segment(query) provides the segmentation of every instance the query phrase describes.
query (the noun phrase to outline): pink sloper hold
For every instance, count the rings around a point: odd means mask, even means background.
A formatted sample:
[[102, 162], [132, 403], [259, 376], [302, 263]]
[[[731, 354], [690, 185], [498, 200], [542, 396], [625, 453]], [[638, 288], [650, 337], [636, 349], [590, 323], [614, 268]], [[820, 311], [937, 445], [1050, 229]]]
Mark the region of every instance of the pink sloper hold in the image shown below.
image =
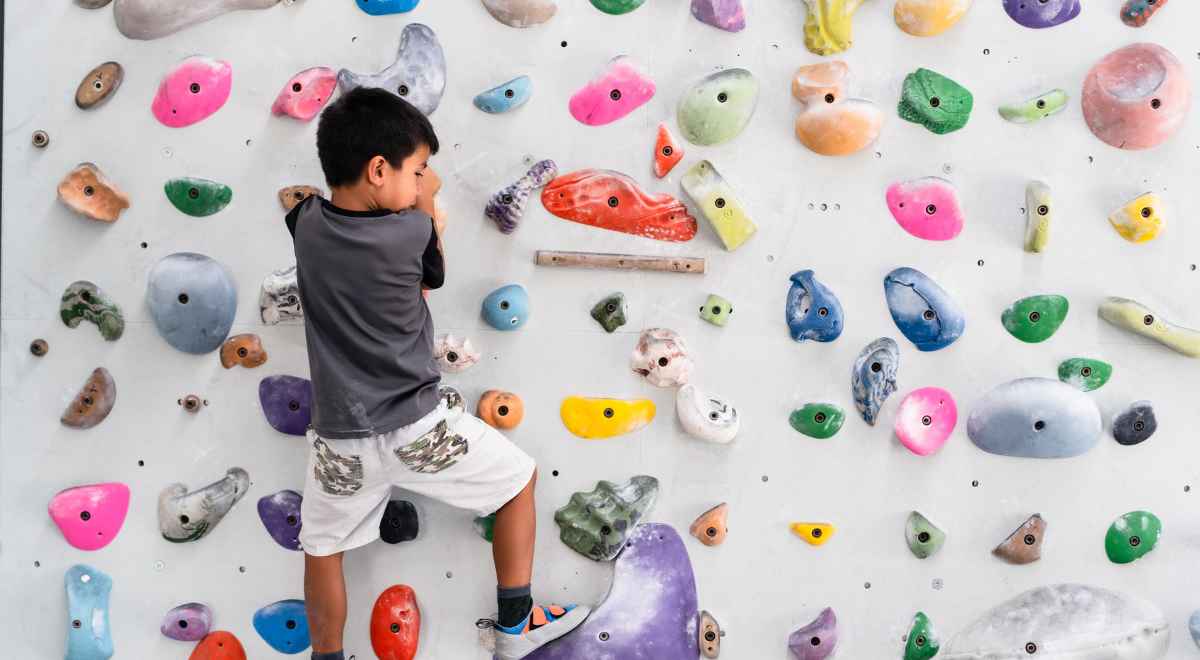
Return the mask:
[[656, 88], [654, 81], [628, 56], [618, 56], [609, 62], [605, 69], [571, 97], [569, 103], [569, 111], [575, 119], [584, 124], [594, 126], [604, 125], [620, 119], [647, 102], [654, 95]]
[[1177, 132], [1183, 125], [1191, 105], [1191, 83], [1179, 60], [1162, 46], [1150, 43], [1137, 43], [1117, 50], [1105, 56], [1090, 70], [1084, 82], [1081, 100], [1084, 117], [1089, 127], [1098, 138], [1112, 146], [1124, 149], [1145, 149], [1159, 145]]
[[203, 56], [193, 56], [185, 59], [163, 78], [152, 104], [152, 112], [161, 123], [170, 127], [184, 127], [198, 122], [210, 116], [222, 107], [230, 96], [232, 80], [232, 67], [228, 62]]
[[927, 456], [937, 452], [947, 441], [956, 426], [958, 416], [956, 403], [952, 395], [946, 390], [935, 387], [925, 387], [910, 392], [900, 403], [895, 419], [894, 430], [899, 440], [907, 449], [920, 456]]
[[939, 177], [925, 177], [908, 181], [895, 183], [887, 188], [886, 197], [888, 207], [898, 224], [909, 234], [926, 240], [941, 241], [953, 239], [961, 232], [964, 222], [964, 215], [953, 183]]
[[49, 514], [69, 544], [78, 549], [88, 551], [100, 550], [115, 539], [122, 527], [128, 511], [130, 500], [130, 491], [127, 485], [120, 483], [104, 483], [74, 487], [61, 491], [53, 497], [48, 506]]
[[302, 121], [309, 121], [321, 110], [330, 99], [337, 85], [337, 71], [328, 67], [313, 67], [295, 74], [285, 85], [276, 97], [272, 107], [272, 113], [278, 116], [286, 115]]

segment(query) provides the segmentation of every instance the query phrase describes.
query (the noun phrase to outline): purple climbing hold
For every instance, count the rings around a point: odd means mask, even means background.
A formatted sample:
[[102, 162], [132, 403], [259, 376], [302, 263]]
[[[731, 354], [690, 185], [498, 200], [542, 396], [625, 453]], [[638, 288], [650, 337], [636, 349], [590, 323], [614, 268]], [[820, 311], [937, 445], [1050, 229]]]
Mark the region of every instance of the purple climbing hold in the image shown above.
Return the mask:
[[301, 528], [301, 509], [302, 495], [294, 490], [282, 490], [258, 499], [257, 509], [264, 526], [271, 537], [282, 547], [288, 550], [298, 551], [302, 549], [298, 538]]
[[558, 168], [553, 160], [546, 159], [534, 163], [521, 178], [492, 195], [485, 207], [485, 215], [494, 221], [501, 232], [509, 235], [516, 230], [523, 216], [528, 200], [534, 191], [543, 187], [558, 176]]
[[789, 637], [789, 649], [793, 658], [797, 660], [822, 660], [832, 655], [836, 648], [838, 639], [837, 618], [832, 608], [826, 607], [814, 621], [792, 633]]
[[691, 13], [697, 19], [707, 24], [729, 32], [738, 32], [745, 28], [746, 24], [744, 7], [741, 0], [691, 0]]
[[311, 380], [285, 375], [277, 375], [261, 379], [259, 386], [260, 404], [269, 424], [279, 432], [299, 436], [304, 436], [311, 420], [312, 388]]
[[172, 609], [165, 614], [160, 627], [162, 634], [168, 638], [180, 641], [197, 641], [202, 639], [210, 632], [212, 620], [212, 612], [208, 605], [200, 603], [190, 602], [178, 606]]
[[1003, 5], [1005, 10], [1012, 19], [1022, 26], [1035, 29], [1054, 27], [1073, 19], [1079, 15], [1081, 10], [1080, 0], [1004, 0]]

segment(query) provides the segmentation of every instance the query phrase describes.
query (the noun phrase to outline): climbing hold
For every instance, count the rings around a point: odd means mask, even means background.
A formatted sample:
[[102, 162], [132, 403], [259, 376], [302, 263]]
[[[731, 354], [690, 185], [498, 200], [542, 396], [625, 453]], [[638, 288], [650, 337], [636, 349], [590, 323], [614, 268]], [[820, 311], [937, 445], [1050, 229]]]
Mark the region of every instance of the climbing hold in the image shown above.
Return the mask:
[[1040, 253], [1044, 251], [1048, 245], [1053, 216], [1053, 205], [1051, 191], [1048, 185], [1040, 181], [1032, 181], [1027, 184], [1026, 191], [1026, 229], [1024, 243], [1025, 252]]
[[749, 122], [755, 110], [759, 88], [759, 83], [752, 73], [745, 69], [732, 68], [717, 71], [694, 83], [681, 97], [677, 110], [677, 123], [684, 137], [693, 144], [704, 146], [714, 146], [728, 141], [738, 136]]
[[847, 50], [852, 45], [852, 19], [855, 12], [864, 0], [805, 0], [808, 11], [804, 26], [805, 44], [809, 51], [819, 55], [829, 55]]
[[385, 15], [410, 12], [419, 4], [420, 0], [356, 0], [357, 5], [361, 10], [370, 15]]
[[89, 281], [76, 281], [69, 285], [62, 295], [60, 305], [60, 319], [70, 328], [77, 328], [83, 320], [96, 324], [102, 336], [109, 341], [115, 341], [122, 336], [125, 325], [121, 309], [104, 291]]
[[220, 362], [224, 368], [229, 369], [237, 365], [247, 368], [253, 368], [263, 365], [267, 360], [267, 353], [262, 346], [260, 336], [250, 333], [245, 333], [232, 336], [223, 343], [220, 350]]
[[1068, 94], [1063, 89], [1054, 89], [1022, 102], [1006, 104], [999, 107], [999, 113], [1005, 120], [1015, 123], [1022, 124], [1033, 123], [1060, 112], [1065, 108], [1069, 100]]
[[677, 387], [687, 383], [694, 367], [694, 363], [684, 340], [673, 330], [662, 328], [649, 328], [642, 332], [631, 356], [631, 368], [633, 372], [642, 376], [651, 384], [660, 387]]
[[790, 530], [811, 545], [820, 546], [826, 543], [833, 534], [835, 530], [832, 524], [825, 523], [795, 522], [790, 525]]
[[43, 130], [36, 130], [32, 133], [31, 140], [34, 147], [41, 149], [46, 147], [49, 145], [50, 139], [49, 134]]
[[296, 185], [282, 188], [277, 193], [280, 202], [285, 211], [290, 211], [307, 197], [311, 196], [324, 197], [323, 191], [319, 187], [304, 185]]
[[727, 518], [728, 504], [723, 502], [701, 514], [692, 524], [688, 532], [707, 546], [717, 546], [723, 543], [727, 534]]
[[894, 9], [894, 20], [901, 30], [913, 36], [923, 37], [936, 36], [956, 24], [971, 6], [972, 0], [897, 0]]
[[1200, 648], [1200, 610], [1195, 610], [1189, 618], [1188, 626], [1190, 634], [1194, 643]]
[[62, 490], [53, 497], [48, 506], [49, 515], [70, 545], [80, 550], [91, 551], [101, 549], [113, 541], [121, 529], [129, 508], [130, 492], [128, 486], [122, 483], [103, 483], [75, 487]]
[[1105, 551], [1111, 562], [1118, 564], [1126, 564], [1138, 560], [1155, 549], [1162, 532], [1162, 523], [1153, 513], [1146, 511], [1132, 511], [1121, 516], [1112, 523], [1105, 536]]
[[1175, 325], [1165, 320], [1137, 301], [1116, 297], [1108, 297], [1100, 305], [1097, 312], [1101, 318], [1118, 327], [1154, 340], [1184, 355], [1191, 357], [1200, 357], [1200, 331], [1190, 329]]
[[933, 241], [945, 241], [957, 237], [961, 231], [964, 223], [964, 213], [959, 202], [955, 186], [948, 180], [938, 177], [925, 177], [896, 183], [889, 186], [885, 196], [888, 207], [897, 223], [907, 232], [916, 237]]
[[615, 292], [597, 302], [590, 311], [591, 317], [610, 334], [627, 323], [627, 306], [623, 292]]
[[689, 169], [681, 178], [681, 186], [687, 195], [706, 217], [721, 240], [726, 250], [732, 251], [738, 248], [755, 233], [757, 228], [746, 212], [744, 207], [726, 180], [708, 160], [701, 160]]
[[1102, 432], [1100, 414], [1095, 402], [1077, 389], [1057, 381], [1041, 378], [1022, 378], [1001, 385], [992, 390], [979, 401], [969, 416], [967, 430], [970, 439], [981, 449], [990, 453], [1014, 457], [1039, 458], [1066, 458], [1081, 455], [1095, 446]]
[[164, 125], [175, 128], [184, 127], [201, 121], [218, 111], [229, 99], [232, 83], [232, 66], [226, 61], [197, 55], [186, 58], [164, 76], [152, 103], [151, 109], [156, 118]]
[[504, 113], [519, 107], [528, 101], [532, 93], [532, 82], [528, 75], [523, 75], [477, 94], [473, 100], [474, 106], [485, 112], [493, 114]]
[[788, 644], [791, 655], [794, 660], [823, 660], [833, 655], [837, 647], [838, 637], [837, 618], [832, 608], [826, 607], [813, 621], [790, 634]]
[[113, 0], [73, 0], [76, 5], [85, 9], [98, 9], [108, 5]]
[[469, 339], [457, 337], [451, 334], [437, 336], [434, 346], [433, 357], [440, 371], [447, 373], [459, 373], [475, 365], [480, 358], [480, 354], [473, 346]]
[[698, 642], [701, 657], [708, 659], [719, 658], [721, 638], [725, 635], [715, 618], [707, 610], [702, 610], [699, 614]]
[[1149, 401], [1144, 400], [1135, 402], [1112, 418], [1111, 427], [1114, 438], [1119, 444], [1128, 446], [1139, 444], [1149, 439], [1157, 429], [1157, 423], [1152, 403]]
[[803, 270], [793, 274], [790, 279], [792, 283], [788, 293], [785, 308], [785, 320], [792, 338], [799, 343], [809, 339], [819, 342], [830, 342], [835, 340], [841, 335], [844, 325], [844, 317], [840, 301], [831, 290], [815, 278], [813, 270]]
[[99, 570], [86, 564], [76, 564], [65, 572], [65, 586], [67, 594], [68, 616], [66, 660], [107, 660], [113, 656], [114, 650], [109, 618], [109, 601], [112, 585], [112, 577]]
[[231, 277], [223, 265], [207, 256], [195, 253], [183, 252], [169, 255], [158, 261], [149, 273], [146, 298], [151, 315], [160, 334], [173, 347], [186, 353], [201, 354], [215, 350], [224, 342], [231, 328], [237, 308], [237, 293]]
[[917, 612], [913, 619], [907, 634], [903, 660], [928, 660], [937, 655], [940, 647], [940, 637], [934, 629], [932, 622], [924, 612]]
[[682, 203], [669, 194], [648, 194], [631, 178], [624, 174], [608, 170], [584, 169], [556, 177], [542, 191], [542, 202], [547, 211], [561, 218], [582, 224], [664, 241], [681, 242], [692, 240], [699, 226]]
[[912, 268], [902, 267], [892, 271], [884, 278], [884, 290], [891, 316], [901, 333], [921, 351], [936, 351], [950, 345], [961, 336], [965, 328], [965, 317], [959, 305], [939, 285], [926, 275]]
[[592, 5], [601, 11], [613, 15], [619, 15], [628, 13], [635, 10], [644, 4], [645, 0], [591, 0]]
[[1096, 390], [1103, 386], [1110, 379], [1112, 372], [1112, 366], [1100, 360], [1085, 358], [1072, 358], [1062, 362], [1058, 368], [1058, 376], [1061, 381], [1071, 385], [1085, 392]]
[[116, 386], [111, 374], [103, 367], [97, 367], [91, 374], [72, 401], [64, 411], [60, 419], [61, 423], [67, 426], [80, 429], [92, 428], [102, 422], [112, 410], [116, 397]]
[[247, 658], [244, 648], [236, 636], [226, 631], [213, 631], [203, 638], [190, 655], [188, 660], [246, 660]]
[[1115, 230], [1126, 240], [1133, 243], [1142, 243], [1150, 241], [1156, 238], [1165, 222], [1165, 212], [1162, 201], [1156, 194], [1148, 192], [1141, 195], [1115, 211], [1108, 216], [1108, 220]]
[[439, 399], [454, 416], [458, 416], [465, 412], [465, 400], [459, 391], [452, 387], [441, 385], [438, 389]]
[[511, 284], [495, 290], [484, 299], [482, 305], [482, 315], [484, 319], [492, 328], [502, 331], [511, 331], [520, 328], [527, 321], [531, 311], [527, 292], [521, 285]]
[[551, 19], [557, 11], [557, 5], [555, 0], [482, 0], [483, 7], [498, 21], [513, 28], [526, 28], [543, 23]]
[[858, 151], [873, 143], [879, 134], [883, 119], [883, 113], [876, 104], [870, 101], [848, 97], [849, 67], [845, 62], [839, 60], [804, 66], [797, 70], [792, 82], [792, 96], [804, 104], [804, 109], [795, 121], [795, 134], [798, 140], [814, 152], [829, 156], [847, 155]]
[[1148, 660], [1165, 657], [1170, 639], [1168, 623], [1157, 607], [1147, 602], [1103, 589], [1075, 584], [1061, 584], [1031, 589], [995, 607], [962, 630], [947, 643], [941, 655], [942, 660], [970, 660], [990, 655], [1002, 658], [1026, 658], [1045, 650], [1047, 657], [1103, 658], [1108, 657]]
[[302, 495], [294, 490], [282, 490], [260, 498], [257, 503], [258, 514], [268, 534], [284, 549], [298, 551], [302, 549], [299, 539], [299, 535], [302, 525], [301, 509]]
[[821, 439], [826, 439], [836, 435], [843, 425], [845, 417], [844, 411], [838, 406], [828, 403], [808, 403], [791, 413], [789, 417], [789, 423], [794, 430], [810, 437]]
[[265, 606], [256, 611], [252, 619], [254, 629], [270, 647], [282, 654], [296, 654], [307, 650], [310, 645], [310, 640], [304, 600], [290, 599], [275, 602]]
[[217, 213], [230, 203], [232, 196], [232, 190], [224, 184], [204, 179], [186, 177], [168, 180], [164, 186], [164, 191], [168, 199], [177, 209], [185, 214], [196, 217], [204, 217]]
[[746, 24], [745, 11], [741, 0], [691, 0], [691, 13], [697, 20], [722, 30], [730, 32], [738, 32], [745, 28]]
[[373, 607], [370, 626], [370, 635], [372, 647], [377, 657], [383, 660], [412, 660], [418, 650], [420, 629], [420, 611], [414, 590], [407, 585], [393, 585], [380, 594]]
[[104, 102], [119, 89], [124, 77], [124, 68], [117, 62], [109, 61], [101, 64], [94, 68], [85, 75], [77, 88], [75, 95], [75, 104], [81, 109], [90, 109]]
[[649, 424], [655, 416], [655, 406], [653, 401], [643, 399], [630, 401], [611, 399], [568, 397], [561, 404], [560, 415], [565, 427], [576, 436], [587, 439], [603, 439], [613, 437], [638, 430]]
[[299, 293], [297, 271], [296, 265], [273, 271], [265, 277], [261, 286], [259, 299], [260, 317], [265, 324], [274, 325], [282, 322], [303, 320], [303, 313]]
[[43, 339], [38, 338], [32, 341], [30, 345], [30, 351], [34, 356], [39, 357], [45, 356], [49, 350], [49, 344]]
[[1010, 563], [1020, 565], [1028, 564], [1039, 560], [1041, 556], [1041, 550], [1047, 525], [1041, 515], [1036, 513], [1032, 515], [1015, 530], [1000, 544], [993, 549], [992, 554]]
[[275, 375], [262, 378], [258, 389], [260, 404], [267, 421], [275, 430], [289, 435], [304, 436], [311, 421], [313, 392], [311, 380], [289, 375]]
[[207, 401], [202, 400], [198, 395], [193, 394], [189, 394], [184, 397], [177, 400], [177, 401], [188, 413], [198, 413], [202, 406], [207, 405]]
[[1050, 294], [1031, 296], [1018, 300], [1003, 311], [1001, 319], [1003, 327], [1014, 337], [1026, 343], [1039, 343], [1052, 337], [1065, 320], [1069, 309], [1069, 300], [1061, 295]]
[[586, 125], [595, 126], [604, 125], [622, 118], [647, 102], [655, 93], [656, 85], [646, 72], [630, 57], [622, 55], [612, 59], [600, 73], [572, 95], [569, 101], [569, 111], [576, 120]]
[[958, 415], [956, 403], [951, 393], [943, 389], [935, 387], [925, 387], [910, 392], [901, 402], [897, 411], [894, 426], [894, 431], [901, 444], [918, 456], [927, 456], [937, 452], [946, 442], [956, 426]]
[[494, 537], [495, 515], [494, 513], [487, 516], [473, 518], [473, 525], [475, 530], [478, 535], [489, 543], [493, 542]]
[[1143, 149], [1157, 146], [1172, 136], [1183, 126], [1191, 104], [1191, 83], [1179, 60], [1165, 48], [1153, 43], [1136, 43], [1109, 53], [1090, 70], [1085, 80], [1082, 93], [1083, 114], [1088, 126], [1099, 139], [1112, 146], [1124, 149]]
[[898, 106], [899, 116], [904, 120], [920, 124], [935, 134], [946, 134], [963, 128], [968, 122], [973, 105], [973, 97], [969, 90], [949, 78], [927, 69], [921, 68], [905, 77], [903, 84], [901, 99]]
[[1024, 27], [1038, 29], [1054, 27], [1074, 19], [1080, 14], [1081, 8], [1080, 0], [1010, 0], [1004, 0], [1003, 5], [1004, 9], [1013, 20]]
[[617, 556], [642, 518], [653, 506], [657, 498], [659, 483], [655, 477], [639, 475], [620, 485], [601, 480], [592, 492], [575, 492], [567, 505], [555, 511], [555, 521], [560, 528], [560, 538], [564, 543], [584, 556], [596, 561], [610, 561]]
[[190, 493], [184, 483], [174, 483], [167, 486], [160, 494], [158, 502], [158, 516], [160, 532], [167, 541], [180, 543], [198, 540], [210, 532], [245, 494], [250, 484], [248, 473], [243, 469], [235, 467], [228, 470], [224, 478]]
[[130, 207], [129, 198], [111, 182], [94, 163], [84, 162], [79, 164], [66, 175], [59, 184], [57, 190], [58, 199], [74, 211], [91, 219], [111, 223], [118, 220], [122, 211]]
[[341, 92], [346, 93], [357, 87], [382, 88], [407, 101], [425, 115], [429, 115], [438, 107], [446, 86], [446, 61], [442, 47], [433, 30], [424, 24], [412, 23], [405, 26], [394, 62], [382, 71], [374, 74], [359, 74], [343, 68], [338, 72], [337, 79]]
[[517, 427], [523, 419], [524, 407], [521, 398], [514, 393], [497, 390], [487, 390], [482, 394], [477, 406], [477, 416], [490, 426], [502, 430], [510, 430]]
[[125, 36], [132, 39], [149, 40], [160, 38], [232, 11], [266, 9], [278, 4], [281, 0], [195, 0], [182, 5], [160, 0], [117, 0], [114, 5], [114, 16], [117, 28]]
[[690, 383], [681, 387], [676, 394], [676, 411], [681, 425], [690, 436], [710, 442], [726, 444], [734, 440], [740, 429], [740, 416], [736, 407], [725, 399], [702, 391]]
[[937, 553], [945, 543], [946, 533], [918, 511], [912, 511], [907, 519], [905, 531], [905, 537], [911, 552], [919, 559], [925, 559]]
[[523, 216], [528, 199], [535, 190], [545, 186], [558, 176], [558, 168], [553, 160], [546, 159], [536, 162], [520, 179], [493, 194], [485, 208], [485, 215], [494, 221], [502, 233], [510, 234], [516, 230]]
[[179, 641], [198, 641], [204, 638], [211, 630], [213, 614], [210, 606], [200, 603], [190, 602], [174, 607], [164, 615], [160, 627], [161, 633], [168, 638]]
[[684, 155], [684, 150], [677, 142], [665, 123], [659, 123], [655, 145], [653, 170], [658, 179], [667, 175], [682, 159]]
[[899, 349], [895, 341], [886, 336], [875, 340], [866, 346], [859, 354], [852, 368], [852, 394], [857, 408], [865, 422], [873, 426], [886, 399], [896, 390], [899, 361]]
[[728, 300], [715, 294], [709, 294], [705, 303], [700, 307], [699, 312], [700, 318], [714, 325], [721, 327], [725, 326], [733, 312], [733, 306]]
[[380, 523], [380, 537], [385, 543], [396, 544], [413, 540], [417, 538], [420, 529], [418, 511], [412, 502], [404, 500], [389, 500]]
[[[308, 121], [315, 117], [331, 98], [337, 85], [337, 72], [330, 67], [319, 66], [303, 70], [295, 74], [281, 89], [272, 105], [272, 113], [277, 116], [286, 115], [301, 121]], [[369, 0], [377, 4], [384, 0]]]
[[1167, 4], [1168, 0], [1127, 0], [1121, 10], [1121, 20], [1127, 25], [1131, 27], [1139, 27], [1144, 26], [1157, 11]]

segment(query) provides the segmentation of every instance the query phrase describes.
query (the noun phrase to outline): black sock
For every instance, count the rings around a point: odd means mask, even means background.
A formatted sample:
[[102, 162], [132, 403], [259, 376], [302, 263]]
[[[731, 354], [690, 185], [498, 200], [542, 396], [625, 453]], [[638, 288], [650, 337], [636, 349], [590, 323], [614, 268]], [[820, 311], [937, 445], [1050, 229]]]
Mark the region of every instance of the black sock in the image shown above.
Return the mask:
[[498, 586], [497, 590], [499, 609], [499, 626], [510, 628], [522, 622], [532, 609], [531, 586], [527, 584], [523, 586], [507, 588]]
[[311, 656], [311, 660], [345, 660], [343, 649], [338, 651], [326, 653], [320, 653], [313, 651]]

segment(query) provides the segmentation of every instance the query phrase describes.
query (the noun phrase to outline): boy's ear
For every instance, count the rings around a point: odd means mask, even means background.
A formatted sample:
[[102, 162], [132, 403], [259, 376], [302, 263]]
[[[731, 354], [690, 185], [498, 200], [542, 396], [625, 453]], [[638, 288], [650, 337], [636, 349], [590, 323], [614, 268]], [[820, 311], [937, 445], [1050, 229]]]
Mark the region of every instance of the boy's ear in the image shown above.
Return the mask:
[[386, 159], [380, 155], [375, 155], [368, 163], [366, 167], [366, 177], [369, 184], [378, 187], [383, 185], [385, 180], [385, 168], [390, 166]]

